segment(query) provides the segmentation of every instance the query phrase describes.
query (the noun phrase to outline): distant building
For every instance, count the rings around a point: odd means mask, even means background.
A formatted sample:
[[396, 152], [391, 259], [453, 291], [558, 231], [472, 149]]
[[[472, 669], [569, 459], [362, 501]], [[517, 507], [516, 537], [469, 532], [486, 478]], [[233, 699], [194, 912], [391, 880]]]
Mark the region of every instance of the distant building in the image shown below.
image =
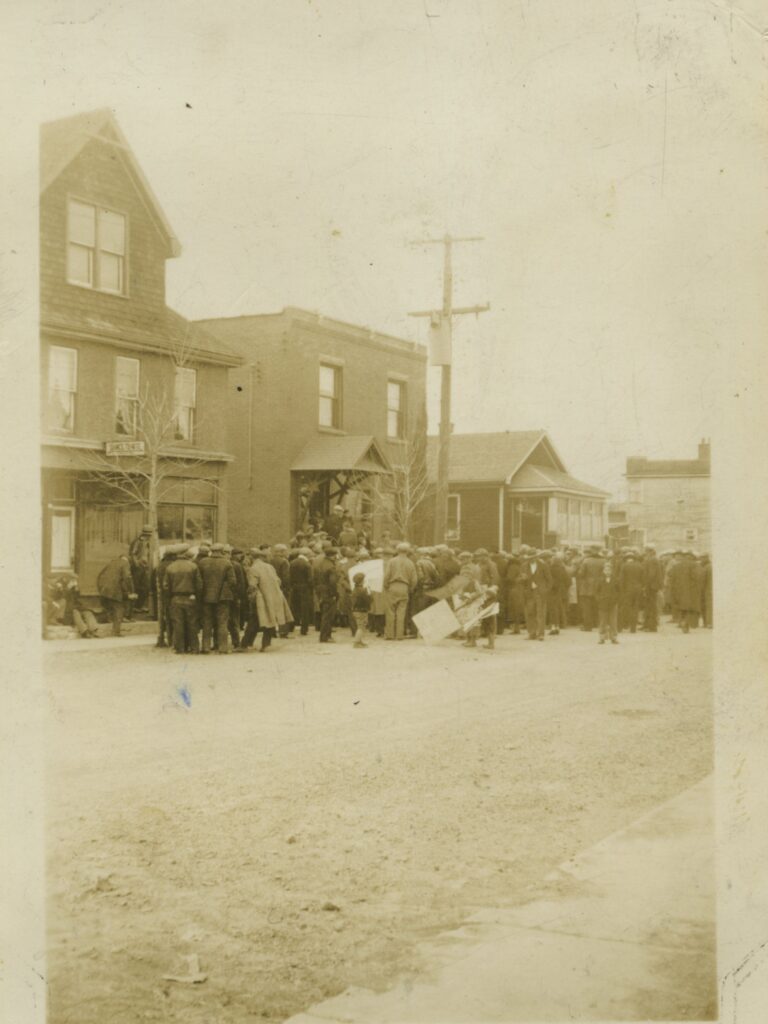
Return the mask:
[[710, 441], [702, 440], [698, 447], [698, 458], [688, 460], [650, 460], [645, 457], [628, 457], [626, 465], [626, 476], [628, 488], [628, 500], [625, 506], [628, 527], [647, 544], [652, 544], [660, 550], [679, 547], [694, 549], [703, 552], [711, 552], [710, 465]]
[[[40, 272], [43, 569], [46, 576], [77, 571], [83, 595], [95, 594], [98, 572], [107, 561], [124, 551], [149, 519], [149, 487], [157, 485], [152, 502], [161, 545], [176, 540], [225, 539], [227, 526], [224, 480], [229, 461], [224, 417], [228, 370], [240, 360], [203, 330], [189, 323], [165, 304], [165, 261], [180, 254], [180, 246], [113, 115], [106, 109], [45, 124], [41, 131]], [[157, 456], [156, 471], [148, 472], [149, 462]]]
[[[481, 546], [515, 551], [523, 544], [540, 548], [565, 543], [603, 542], [605, 537], [607, 492], [571, 477], [545, 431], [534, 431], [451, 435], [450, 447], [448, 517], [448, 541], [471, 550]], [[428, 465], [432, 482], [436, 482], [438, 439], [430, 436], [428, 444]]]
[[280, 313], [204, 320], [198, 324], [240, 355], [244, 365], [230, 370], [228, 415], [229, 445], [237, 458], [228, 477], [231, 538], [238, 544], [285, 540], [309, 521], [316, 523], [326, 519], [334, 505], [341, 504], [359, 525], [364, 515], [371, 515], [374, 536], [389, 525], [380, 480], [403, 459], [409, 445], [426, 433], [426, 350], [419, 344], [289, 306]]

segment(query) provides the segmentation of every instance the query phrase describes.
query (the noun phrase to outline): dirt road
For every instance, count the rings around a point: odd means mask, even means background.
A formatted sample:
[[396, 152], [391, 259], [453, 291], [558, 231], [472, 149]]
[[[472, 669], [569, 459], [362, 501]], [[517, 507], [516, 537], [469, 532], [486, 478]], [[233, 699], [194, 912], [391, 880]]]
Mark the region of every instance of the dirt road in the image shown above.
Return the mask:
[[514, 906], [556, 865], [701, 779], [712, 766], [710, 634], [700, 630], [683, 637], [668, 625], [659, 636], [623, 636], [619, 647], [597, 646], [596, 635], [570, 631], [541, 644], [504, 636], [495, 653], [468, 651], [452, 642], [430, 649], [417, 641], [353, 650], [347, 637], [333, 647], [319, 646], [313, 637], [284, 642], [268, 655], [186, 658], [139, 646], [49, 656], [49, 987], [51, 1024], [122, 1024], [141, 1020], [212, 1024], [278, 1021], [351, 985], [382, 989], [401, 973], [418, 969], [413, 946], [484, 907]]

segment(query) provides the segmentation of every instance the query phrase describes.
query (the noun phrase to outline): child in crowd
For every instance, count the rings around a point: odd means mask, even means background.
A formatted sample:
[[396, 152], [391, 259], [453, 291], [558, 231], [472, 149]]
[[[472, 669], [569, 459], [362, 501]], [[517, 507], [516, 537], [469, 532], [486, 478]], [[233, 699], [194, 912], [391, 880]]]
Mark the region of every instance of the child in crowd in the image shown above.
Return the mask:
[[353, 647], [360, 648], [369, 646], [364, 640], [367, 622], [372, 603], [371, 595], [365, 587], [365, 573], [356, 573], [353, 577], [354, 586], [351, 595], [351, 611], [356, 627]]

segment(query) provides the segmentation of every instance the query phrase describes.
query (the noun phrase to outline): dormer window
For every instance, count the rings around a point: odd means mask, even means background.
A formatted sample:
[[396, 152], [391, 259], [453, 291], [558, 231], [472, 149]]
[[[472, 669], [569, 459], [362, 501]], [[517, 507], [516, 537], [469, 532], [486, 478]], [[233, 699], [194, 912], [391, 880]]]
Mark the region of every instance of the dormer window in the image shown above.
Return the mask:
[[126, 216], [113, 211], [76, 200], [70, 200], [68, 206], [67, 279], [70, 283], [113, 294], [125, 294], [125, 266]]

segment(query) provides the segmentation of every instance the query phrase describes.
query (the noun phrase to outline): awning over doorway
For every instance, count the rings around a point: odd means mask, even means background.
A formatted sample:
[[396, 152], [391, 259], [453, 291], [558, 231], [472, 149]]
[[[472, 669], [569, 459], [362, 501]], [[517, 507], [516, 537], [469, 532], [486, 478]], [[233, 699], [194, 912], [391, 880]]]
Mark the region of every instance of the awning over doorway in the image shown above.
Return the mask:
[[332, 473], [386, 474], [391, 472], [390, 463], [372, 435], [335, 436], [331, 435], [319, 435], [308, 442], [290, 468], [294, 472], [311, 474]]

